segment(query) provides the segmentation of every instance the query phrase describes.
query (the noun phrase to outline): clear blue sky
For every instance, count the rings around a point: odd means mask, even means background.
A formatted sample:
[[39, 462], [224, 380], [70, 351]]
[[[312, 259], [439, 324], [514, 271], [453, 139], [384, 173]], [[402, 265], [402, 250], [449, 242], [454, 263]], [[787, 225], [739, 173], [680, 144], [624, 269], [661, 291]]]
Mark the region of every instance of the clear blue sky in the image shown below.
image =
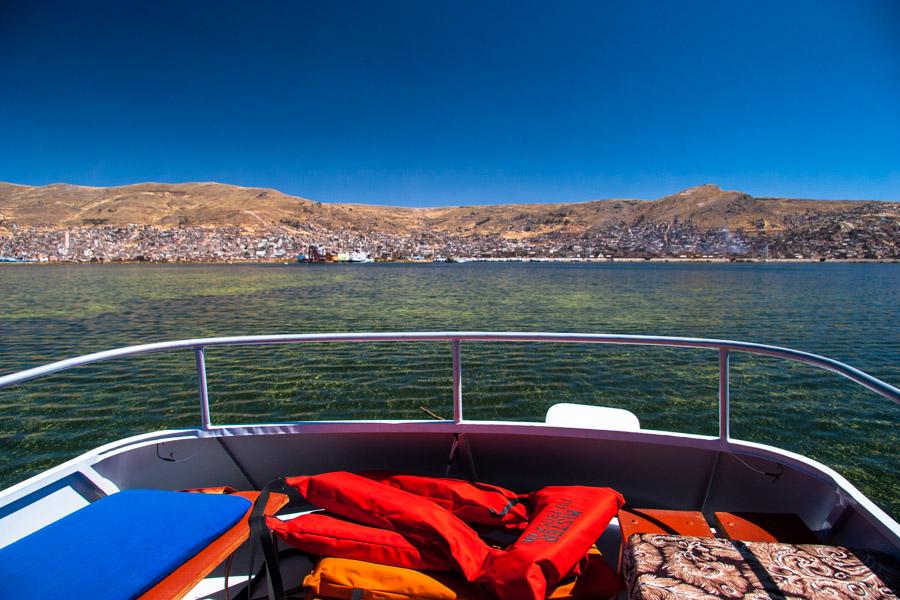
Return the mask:
[[900, 199], [900, 2], [870, 0], [651, 2], [409, 2], [166, 2], [49, 2], [0, 0], [0, 180], [32, 184], [56, 182], [111, 185], [148, 181], [214, 181], [275, 188], [318, 200], [427, 205], [524, 201], [576, 201], [607, 197], [652, 198], [707, 181], [759, 195], [831, 198]]

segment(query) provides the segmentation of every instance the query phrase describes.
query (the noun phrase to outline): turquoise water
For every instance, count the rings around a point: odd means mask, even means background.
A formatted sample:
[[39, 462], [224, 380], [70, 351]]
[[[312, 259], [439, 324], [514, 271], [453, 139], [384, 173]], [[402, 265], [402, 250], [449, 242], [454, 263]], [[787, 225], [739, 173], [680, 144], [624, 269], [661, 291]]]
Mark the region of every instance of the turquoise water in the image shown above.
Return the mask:
[[[718, 337], [777, 344], [826, 355], [849, 363], [897, 386], [900, 378], [900, 264], [633, 264], [290, 265], [192, 266], [135, 265], [9, 266], [0, 268], [0, 373], [12, 372], [66, 357], [131, 344], [200, 336], [349, 331], [444, 330], [568, 331]], [[558, 345], [464, 344], [463, 359], [466, 418], [540, 420], [553, 402], [568, 401], [624, 407], [636, 413], [645, 427], [711, 434], [716, 432], [717, 355], [713, 351]], [[214, 423], [307, 419], [400, 417], [425, 418], [420, 407], [451, 417], [449, 345], [422, 343], [216, 349], [208, 350], [209, 385]], [[138, 432], [198, 424], [193, 353], [184, 351], [95, 364], [0, 391], [0, 485], [6, 486], [100, 444]], [[733, 359], [733, 436], [773, 444], [814, 457], [837, 469], [896, 517], [900, 512], [899, 407], [835, 375], [809, 367], [740, 355]]]

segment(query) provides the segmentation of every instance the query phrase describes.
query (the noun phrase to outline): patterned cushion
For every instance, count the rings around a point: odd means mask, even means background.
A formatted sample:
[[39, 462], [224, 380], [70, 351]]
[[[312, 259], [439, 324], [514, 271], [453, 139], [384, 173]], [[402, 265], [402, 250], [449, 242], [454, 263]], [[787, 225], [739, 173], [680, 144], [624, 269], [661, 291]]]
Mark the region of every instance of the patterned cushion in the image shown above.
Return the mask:
[[734, 599], [751, 600], [828, 598], [832, 600], [897, 598], [900, 587], [900, 564], [886, 555], [821, 545], [799, 545], [655, 534], [635, 534], [629, 539], [624, 552], [624, 571], [631, 599], [701, 600]]

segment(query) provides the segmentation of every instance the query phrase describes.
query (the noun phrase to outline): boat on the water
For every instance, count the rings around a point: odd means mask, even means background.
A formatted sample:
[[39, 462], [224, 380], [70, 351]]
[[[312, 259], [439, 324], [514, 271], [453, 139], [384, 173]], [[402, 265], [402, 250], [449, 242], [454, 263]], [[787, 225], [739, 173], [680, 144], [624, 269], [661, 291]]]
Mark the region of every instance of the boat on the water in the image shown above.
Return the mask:
[[[0, 492], [0, 583], [40, 598], [50, 588], [75, 597], [234, 597], [263, 561], [280, 574], [283, 587], [298, 588], [323, 575], [325, 567], [313, 551], [274, 562], [266, 531], [238, 531], [243, 519], [251, 530], [263, 514], [286, 522], [324, 507], [289, 489], [286, 496], [258, 492], [280, 477], [345, 472], [390, 472], [482, 482], [517, 494], [505, 511], [523, 501], [533, 532], [485, 552], [496, 553], [539, 539], [563, 545], [582, 512], [561, 501], [548, 513], [539, 513], [528, 493], [553, 486], [614, 489], [626, 502], [589, 542], [578, 565], [556, 574], [538, 559], [550, 598], [649, 597], [850, 597], [824, 591], [831, 584], [862, 592], [859, 597], [893, 597], [900, 549], [900, 525], [845, 478], [825, 464], [784, 449], [731, 437], [730, 356], [746, 353], [802, 363], [836, 373], [898, 404], [900, 389], [834, 359], [787, 348], [729, 340], [622, 335], [554, 333], [418, 332], [278, 335], [192, 339], [132, 346], [76, 357], [0, 377], [0, 399], [3, 388], [90, 363], [146, 354], [191, 350], [196, 358], [199, 424], [194, 428], [149, 432], [105, 444]], [[561, 396], [542, 422], [475, 421], [464, 418], [463, 349], [468, 342], [651, 346], [706, 349], [719, 368], [717, 436], [644, 429], [637, 415], [621, 409], [573, 404]], [[350, 342], [446, 344], [453, 375], [446, 385], [453, 402], [452, 419], [315, 421], [237, 424], [214, 423], [207, 386], [205, 349], [229, 346]], [[591, 556], [622, 585], [599, 592], [578, 592], [579, 581], [593, 571]], [[360, 584], [344, 591], [299, 590], [311, 598], [394, 598], [383, 589], [380, 596]], [[783, 557], [803, 554], [792, 566], [823, 560], [831, 566], [786, 573], [770, 566], [762, 555]], [[136, 530], [163, 530], [170, 523], [195, 523], [163, 531], [173, 541], [149, 540], [139, 553], [126, 543]], [[36, 564], [54, 565], [51, 582], [32, 588], [23, 573]], [[278, 596], [276, 578], [261, 576], [257, 597]], [[109, 550], [113, 558], [93, 556], [105, 535], [117, 540]], [[693, 561], [691, 576], [677, 582], [675, 561]], [[482, 586], [486, 597], [515, 598], [520, 594]], [[78, 577], [106, 559], [112, 572], [91, 572], [89, 580]], [[229, 513], [213, 532], [205, 520]], [[728, 571], [729, 585], [721, 588], [718, 569]], [[173, 494], [180, 490], [202, 490], [208, 494]], [[843, 571], [835, 566], [838, 559], [854, 566]], [[659, 559], [651, 568], [645, 563], [651, 553]], [[571, 578], [575, 591], [561, 591]], [[367, 521], [359, 513], [351, 522]]]
[[34, 259], [14, 257], [0, 256], [0, 263], [29, 263], [40, 262]]

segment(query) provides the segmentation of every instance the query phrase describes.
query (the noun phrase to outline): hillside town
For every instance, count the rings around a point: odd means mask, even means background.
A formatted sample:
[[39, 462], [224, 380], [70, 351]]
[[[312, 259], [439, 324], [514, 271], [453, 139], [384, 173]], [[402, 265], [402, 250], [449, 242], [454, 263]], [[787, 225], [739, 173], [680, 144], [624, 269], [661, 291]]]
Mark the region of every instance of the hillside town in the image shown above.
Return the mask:
[[160, 227], [145, 225], [110, 226], [88, 225], [61, 228], [39, 227], [19, 227], [14, 223], [0, 224], [0, 258], [7, 261], [66, 262], [111, 262], [118, 261], [183, 262], [282, 261], [335, 262], [356, 261], [400, 261], [618, 259], [723, 259], [900, 260], [900, 220], [880, 213], [878, 203], [863, 203], [848, 213], [789, 216], [778, 230], [766, 230], [761, 222], [756, 230], [700, 229], [690, 221], [656, 222], [640, 219], [632, 223], [611, 225], [572, 235], [561, 229], [536, 234], [511, 231], [501, 235], [459, 235], [425, 230], [403, 234], [359, 231], [351, 229], [326, 229], [315, 224], [291, 223], [259, 230], [211, 226]]

